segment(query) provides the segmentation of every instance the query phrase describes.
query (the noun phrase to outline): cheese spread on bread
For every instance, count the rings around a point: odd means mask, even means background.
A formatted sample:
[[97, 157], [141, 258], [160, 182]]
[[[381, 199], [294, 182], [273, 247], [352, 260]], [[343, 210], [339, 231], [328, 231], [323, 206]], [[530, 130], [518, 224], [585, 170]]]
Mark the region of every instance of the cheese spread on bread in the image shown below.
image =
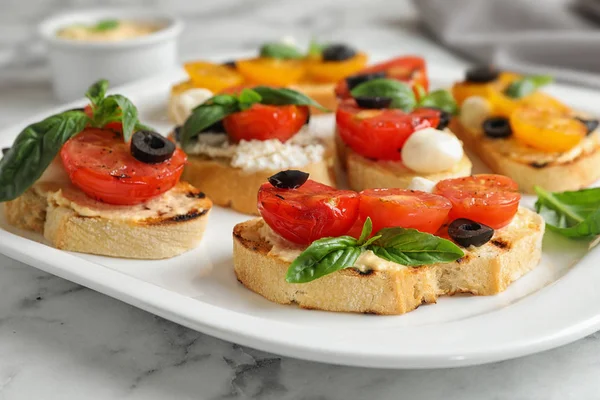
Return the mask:
[[191, 211], [198, 212], [203, 211], [198, 209], [198, 196], [193, 192], [185, 193], [181, 187], [177, 186], [170, 190], [141, 204], [133, 205], [114, 205], [96, 201], [77, 188], [70, 185], [53, 192], [48, 192], [47, 197], [49, 205], [70, 208], [83, 217], [96, 217], [114, 220], [140, 221], [158, 218], [167, 219], [189, 214]]
[[[494, 235], [491, 241], [495, 242], [494, 246], [505, 246], [510, 249], [510, 243], [515, 241], [519, 237], [527, 234], [539, 224], [539, 217], [534, 213], [523, 208], [519, 208], [518, 212], [510, 223], [506, 226], [495, 231]], [[263, 221], [258, 230], [258, 236], [272, 246], [268, 254], [269, 255], [291, 263], [307, 248], [303, 246], [291, 242], [283, 238], [275, 232]], [[362, 272], [372, 271], [399, 270], [406, 268], [408, 266], [389, 261], [383, 259], [374, 254], [370, 249], [362, 252], [353, 267]], [[484, 246], [478, 248], [471, 246], [465, 249], [465, 254], [469, 251], [473, 251], [477, 250], [481, 253], [486, 251]]]
[[215, 133], [203, 133], [199, 135], [197, 140], [186, 152], [193, 155], [202, 155], [211, 158], [222, 158], [229, 159], [232, 167], [241, 169], [247, 172], [254, 172], [264, 170], [280, 170], [292, 168], [299, 168], [323, 160], [325, 152], [325, 145], [313, 128], [305, 126], [295, 135], [291, 139], [284, 143], [276, 139], [262, 141], [258, 140], [243, 140], [236, 144], [229, 143], [227, 135]]

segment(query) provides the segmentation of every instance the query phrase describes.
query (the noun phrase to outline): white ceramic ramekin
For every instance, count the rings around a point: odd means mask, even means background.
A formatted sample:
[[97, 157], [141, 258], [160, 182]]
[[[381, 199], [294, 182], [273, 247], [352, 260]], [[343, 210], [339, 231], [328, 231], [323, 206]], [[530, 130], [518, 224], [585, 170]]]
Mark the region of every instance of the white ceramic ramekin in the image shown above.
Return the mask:
[[[174, 67], [177, 63], [177, 40], [183, 26], [181, 21], [158, 12], [136, 9], [101, 9], [96, 10], [80, 11], [61, 14], [47, 19], [40, 24], [39, 32], [47, 45], [55, 94], [60, 100], [67, 101], [82, 97], [90, 84], [101, 78], [108, 79], [112, 87], [121, 84], [152, 75]], [[93, 24], [104, 19], [130, 20], [155, 23], [163, 28], [153, 33], [136, 38], [119, 41], [95, 42], [64, 39], [57, 37], [57, 30], [73, 24]]]

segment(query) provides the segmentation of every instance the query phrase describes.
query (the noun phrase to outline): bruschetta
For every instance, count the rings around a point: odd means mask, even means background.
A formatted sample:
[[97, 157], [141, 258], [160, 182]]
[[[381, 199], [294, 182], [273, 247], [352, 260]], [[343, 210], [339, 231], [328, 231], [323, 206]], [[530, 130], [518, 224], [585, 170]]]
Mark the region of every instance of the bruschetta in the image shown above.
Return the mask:
[[258, 204], [262, 217], [238, 224], [233, 231], [235, 274], [244, 286], [271, 301], [281, 304], [295, 304], [303, 308], [343, 312], [371, 313], [389, 315], [406, 313], [425, 303], [435, 303], [438, 296], [465, 293], [477, 295], [492, 295], [503, 291], [513, 282], [534, 268], [540, 260], [544, 222], [538, 214], [518, 206], [520, 196], [515, 183], [508, 178], [496, 175], [482, 175], [439, 181], [431, 193], [396, 189], [370, 189], [359, 193], [345, 190], [337, 190], [309, 180], [297, 171], [284, 171], [263, 184], [258, 194]]
[[472, 165], [463, 150], [462, 144], [447, 127], [449, 119], [457, 107], [447, 91], [437, 91], [427, 94], [423, 90], [416, 96], [411, 86], [396, 80], [384, 78], [376, 78], [362, 83], [353, 88], [351, 92], [352, 96], [341, 101], [336, 112], [336, 144], [338, 157], [343, 168], [347, 170], [349, 187], [358, 191], [369, 188], [399, 187], [406, 188], [415, 177], [420, 176], [435, 181], [449, 178], [470, 175]]
[[[206, 61], [195, 61], [186, 63], [184, 67], [190, 79], [172, 86], [169, 102], [169, 117], [175, 124], [182, 124], [180, 113], [171, 110], [190, 108], [190, 99], [196, 98], [198, 89], [209, 90], [215, 93], [237, 87], [264, 85], [276, 87], [286, 87], [302, 93], [313, 99], [325, 108], [311, 108], [312, 112], [318, 113], [324, 110], [334, 110], [337, 104], [335, 89], [339, 81], [362, 70], [366, 66], [368, 58], [366, 54], [344, 44], [318, 45], [312, 42], [308, 52], [302, 52], [295, 44], [287, 42], [274, 42], [264, 44], [261, 48], [258, 57], [234, 60], [220, 64]], [[191, 106], [192, 109], [200, 103]]]
[[600, 132], [597, 118], [576, 110], [537, 88], [550, 82], [552, 78], [545, 76], [525, 76], [498, 71], [490, 66], [471, 68], [463, 82], [454, 85], [453, 92], [461, 107], [460, 116], [451, 122], [451, 128], [461, 140], [495, 172], [509, 176], [514, 179], [525, 192], [533, 193], [535, 184], [551, 191], [576, 190], [587, 186], [600, 179]]
[[122, 95], [105, 96], [107, 81], [101, 81], [91, 87], [88, 93], [91, 103], [86, 109], [69, 110], [28, 126], [20, 133], [11, 147], [0, 161], [0, 196], [8, 223], [19, 228], [41, 233], [51, 245], [60, 249], [78, 252], [126, 258], [157, 259], [172, 257], [194, 248], [201, 240], [212, 204], [202, 192], [180, 179], [186, 160], [185, 153], [164, 137], [139, 123], [135, 106]]
[[272, 175], [281, 169], [296, 168], [309, 173], [318, 181], [328, 185], [335, 185], [334, 164], [335, 157], [330, 133], [324, 132], [309, 122], [310, 113], [309, 106], [321, 107], [316, 102], [301, 93], [288, 89], [277, 89], [260, 86], [244, 89], [237, 93], [216, 95], [197, 107], [182, 127], [176, 128], [174, 135], [176, 142], [188, 153], [188, 162], [183, 177], [208, 195], [215, 204], [249, 214], [257, 214], [256, 195], [259, 187]]

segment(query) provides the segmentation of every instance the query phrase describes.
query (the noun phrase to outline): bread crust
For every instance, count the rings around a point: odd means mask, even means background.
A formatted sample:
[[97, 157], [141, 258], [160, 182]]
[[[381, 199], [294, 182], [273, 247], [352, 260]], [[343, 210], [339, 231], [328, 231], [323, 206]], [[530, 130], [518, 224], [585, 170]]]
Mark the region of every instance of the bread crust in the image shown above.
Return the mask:
[[492, 240], [480, 248], [465, 249], [465, 256], [455, 262], [410, 268], [375, 270], [363, 274], [354, 269], [341, 270], [311, 282], [302, 284], [289, 284], [284, 279], [291, 262], [269, 253], [273, 246], [259, 234], [264, 221], [259, 218], [236, 225], [233, 231], [234, 251], [233, 255], [234, 267], [237, 278], [244, 286], [271, 301], [281, 304], [296, 304], [302, 308], [344, 312], [371, 313], [385, 315], [394, 315], [406, 313], [425, 303], [435, 303], [439, 296], [460, 293], [471, 293], [477, 295], [492, 295], [503, 291], [514, 281], [534, 268], [539, 262], [541, 255], [541, 243], [544, 231], [544, 222], [540, 216], [527, 209], [520, 209], [517, 216], [523, 223], [497, 231]]
[[[185, 168], [182, 179], [186, 180], [209, 196], [216, 205], [227, 207], [246, 214], [258, 215], [257, 204], [257, 194], [260, 186], [280, 170], [265, 170], [253, 172], [246, 172], [239, 168], [232, 167], [227, 160], [215, 159], [210, 159], [200, 156], [188, 155], [188, 163]], [[324, 158], [319, 162], [309, 164], [299, 169], [310, 174], [310, 179], [335, 187], [334, 158], [330, 151], [326, 151]]]
[[582, 153], [573, 159], [568, 161], [547, 163], [523, 162], [504, 155], [496, 150], [493, 140], [482, 136], [480, 132], [473, 131], [463, 126], [457, 118], [453, 118], [450, 124], [451, 129], [467, 148], [474, 152], [494, 173], [505, 175], [513, 179], [519, 186], [520, 190], [526, 193], [535, 193], [534, 186], [540, 186], [551, 192], [559, 191], [576, 190], [586, 187], [600, 179], [600, 147], [596, 147], [591, 151]]
[[[297, 84], [292, 85], [288, 88], [301, 92], [311, 98], [324, 107], [329, 110], [328, 112], [336, 112], [338, 101], [335, 92], [335, 83], [302, 82], [301, 82]], [[316, 114], [324, 114], [326, 112], [314, 107], [311, 107], [311, 113]]]
[[93, 217], [80, 215], [73, 208], [48, 201], [48, 195], [57, 191], [48, 191], [35, 187], [28, 189], [23, 195], [12, 201], [5, 203], [5, 212], [8, 223], [19, 228], [42, 233], [52, 246], [63, 250], [123, 258], [144, 259], [160, 259], [169, 258], [185, 252], [197, 246], [203, 235], [212, 203], [197, 190], [187, 183], [181, 182], [172, 190], [179, 191], [178, 195], [185, 196], [195, 195], [194, 204], [185, 213], [167, 217], [160, 217], [138, 220], [125, 217], [121, 219], [110, 219], [99, 216]]

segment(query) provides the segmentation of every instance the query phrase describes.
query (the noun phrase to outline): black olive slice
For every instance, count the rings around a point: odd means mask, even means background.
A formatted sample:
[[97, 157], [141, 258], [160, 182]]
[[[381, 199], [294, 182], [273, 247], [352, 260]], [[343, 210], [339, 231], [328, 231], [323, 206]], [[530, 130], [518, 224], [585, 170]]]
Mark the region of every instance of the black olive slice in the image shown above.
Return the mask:
[[176, 148], [174, 143], [158, 133], [152, 131], [142, 130], [134, 133], [131, 140], [131, 153], [133, 157], [142, 162], [150, 164], [154, 164], [163, 162], [171, 158]]
[[484, 133], [489, 137], [494, 138], [504, 138], [508, 137], [512, 134], [512, 130], [508, 119], [504, 117], [492, 117], [485, 120], [482, 125]]
[[308, 180], [309, 174], [298, 170], [285, 170], [287, 171], [282, 171], [268, 178], [268, 180], [274, 187], [282, 189], [296, 189], [300, 187]]
[[598, 128], [599, 122], [597, 119], [586, 119], [578, 117], [574, 118], [581, 122], [586, 126], [588, 135], [595, 131]]
[[12, 148], [8, 147], [5, 147], [7, 148], [2, 148], [2, 155], [6, 155], [10, 150]]
[[223, 120], [220, 120], [204, 129], [199, 133], [226, 133], [223, 122]]
[[234, 60], [229, 60], [222, 63], [223, 66], [227, 66], [235, 69], [236, 67], [237, 69], [236, 61]]
[[382, 97], [376, 96], [372, 97], [368, 96], [356, 96], [355, 99], [358, 106], [362, 108], [373, 109], [379, 109], [388, 108], [392, 102], [392, 98], [388, 97]]
[[181, 140], [181, 135], [183, 127], [182, 125], [179, 125], [175, 127], [173, 131], [173, 135], [175, 139], [176, 142], [180, 142]]
[[352, 48], [344, 44], [331, 44], [326, 47], [322, 52], [322, 57], [324, 61], [342, 61], [350, 59], [356, 55], [356, 51]]
[[494, 81], [498, 78], [499, 74], [498, 70], [492, 66], [486, 65], [480, 65], [467, 70], [465, 80], [472, 83], [486, 83]]
[[355, 87], [362, 83], [372, 80], [377, 79], [381, 79], [386, 78], [387, 75], [385, 71], [380, 71], [378, 72], [369, 73], [363, 74], [358, 74], [350, 76], [346, 78], [346, 82], [349, 90], [351, 90]]
[[490, 241], [494, 234], [494, 229], [488, 226], [468, 219], [461, 218], [453, 221], [448, 227], [448, 234], [452, 240], [462, 247], [467, 247], [472, 246], [479, 247]]

